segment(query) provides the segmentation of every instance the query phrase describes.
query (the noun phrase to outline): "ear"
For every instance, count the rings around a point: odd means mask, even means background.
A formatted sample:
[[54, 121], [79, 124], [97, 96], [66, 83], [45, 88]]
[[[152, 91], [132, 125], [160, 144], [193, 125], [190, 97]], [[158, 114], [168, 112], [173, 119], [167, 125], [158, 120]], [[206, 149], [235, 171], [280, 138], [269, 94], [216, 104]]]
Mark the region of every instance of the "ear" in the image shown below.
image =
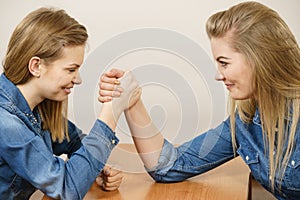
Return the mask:
[[29, 60], [28, 67], [28, 68], [30, 72], [33, 76], [38, 78], [39, 76], [40, 78], [40, 63], [41, 59], [39, 57], [35, 56], [33, 57]]

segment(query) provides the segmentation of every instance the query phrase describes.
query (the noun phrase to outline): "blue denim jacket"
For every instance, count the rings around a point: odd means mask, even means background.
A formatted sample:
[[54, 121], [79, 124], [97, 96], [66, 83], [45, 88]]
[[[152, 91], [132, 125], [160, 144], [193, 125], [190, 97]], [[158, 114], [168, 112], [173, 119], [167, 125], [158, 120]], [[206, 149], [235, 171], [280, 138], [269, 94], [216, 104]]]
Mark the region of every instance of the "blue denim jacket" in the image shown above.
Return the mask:
[[[70, 141], [65, 140], [61, 143], [52, 142], [50, 134], [48, 131], [42, 129], [40, 116], [37, 109], [31, 110], [25, 99], [16, 86], [12, 84], [3, 73], [0, 77], [0, 185], [0, 199], [10, 200], [11, 199], [28, 199], [35, 190], [39, 189], [47, 195], [53, 198], [73, 200], [82, 199], [107, 161], [112, 149], [116, 146], [119, 141], [112, 130], [105, 124], [98, 119], [89, 133], [86, 137], [71, 121], [68, 128], [70, 137]], [[67, 154], [69, 158], [67, 162], [59, 157], [63, 153]]]
[[[206, 132], [187, 142], [176, 148], [169, 142], [165, 139], [163, 148], [157, 166], [152, 169], [147, 169], [150, 175], [158, 182], [172, 182], [181, 181], [193, 176], [203, 173], [228, 161], [234, 157], [232, 146], [230, 130], [230, 122], [229, 118], [217, 127]], [[269, 168], [268, 155], [265, 154], [264, 145], [259, 112], [257, 110], [252, 123], [249, 124], [243, 123], [237, 115], [236, 120], [236, 138], [238, 146], [237, 153], [242, 157], [244, 161], [249, 167], [254, 178], [265, 188], [270, 191], [269, 182]], [[274, 196], [279, 199], [287, 199], [296, 200], [300, 199], [300, 146], [299, 141], [300, 129], [298, 121], [298, 126], [296, 132], [295, 144], [295, 149], [290, 158], [281, 186], [281, 193], [279, 190], [280, 178], [276, 177], [275, 182], [275, 191]]]

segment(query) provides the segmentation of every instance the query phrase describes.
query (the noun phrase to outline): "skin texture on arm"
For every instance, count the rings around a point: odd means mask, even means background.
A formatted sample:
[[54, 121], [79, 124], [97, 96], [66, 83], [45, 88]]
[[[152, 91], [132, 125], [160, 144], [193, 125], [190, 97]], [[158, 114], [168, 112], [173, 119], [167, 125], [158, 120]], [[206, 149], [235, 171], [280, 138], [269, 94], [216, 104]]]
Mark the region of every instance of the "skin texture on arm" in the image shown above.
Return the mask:
[[163, 146], [164, 140], [163, 136], [156, 127], [153, 123], [141, 99], [139, 99], [132, 107], [125, 111], [125, 116], [133, 138], [136, 148], [142, 160], [147, 168], [150, 169], [156, 166]]
[[[157, 165], [161, 150], [163, 146], [164, 140], [162, 134], [158, 131], [156, 127], [153, 123], [140, 97], [140, 92], [139, 95], [133, 95], [130, 105], [125, 111], [125, 116], [133, 138], [135, 144], [138, 152], [142, 160], [147, 168], [151, 169]], [[128, 89], [125, 84], [122, 84], [121, 85], [121, 89], [115, 86], [115, 83], [125, 74], [122, 70], [114, 69], [102, 75], [101, 80], [99, 84], [100, 88], [99, 95], [99, 101], [105, 103], [119, 99], [125, 98], [123, 95]], [[130, 81], [136, 81], [133, 77]], [[122, 83], [122, 79], [119, 80]]]
[[[121, 84], [129, 90], [123, 92], [122, 98], [112, 101], [103, 103], [101, 111], [98, 117], [98, 119], [104, 122], [114, 131], [116, 127], [117, 122], [122, 112], [136, 102], [140, 95], [140, 90], [138, 87], [138, 83], [130, 73], [121, 73], [122, 77], [120, 80], [114, 80], [112, 87], [116, 89], [116, 86]], [[123, 175], [121, 171], [105, 166], [101, 173], [97, 176], [96, 183], [107, 191], [112, 191], [118, 189], [122, 181]]]
[[98, 118], [100, 120], [107, 124], [114, 132], [116, 127], [117, 121], [119, 117], [116, 117], [113, 112], [112, 106], [112, 102], [107, 102], [105, 103], [104, 103], [102, 107], [99, 115]]
[[[122, 112], [132, 106], [139, 99], [141, 91], [139, 87], [138, 88], [138, 83], [134, 77], [131, 72], [127, 72], [123, 73], [122, 74], [121, 71], [119, 76], [123, 75], [122, 76], [119, 80], [109, 79], [113, 81], [111, 85], [110, 84], [111, 89], [119, 89], [119, 92], [116, 94], [122, 94], [121, 98], [117, 98], [111, 101], [104, 102], [100, 113], [98, 117], [101, 121], [105, 122], [112, 130], [115, 130], [116, 126], [116, 124]], [[124, 88], [126, 88], [126, 90], [122, 91], [118, 85], [119, 85]], [[103, 78], [100, 79], [103, 80]]]

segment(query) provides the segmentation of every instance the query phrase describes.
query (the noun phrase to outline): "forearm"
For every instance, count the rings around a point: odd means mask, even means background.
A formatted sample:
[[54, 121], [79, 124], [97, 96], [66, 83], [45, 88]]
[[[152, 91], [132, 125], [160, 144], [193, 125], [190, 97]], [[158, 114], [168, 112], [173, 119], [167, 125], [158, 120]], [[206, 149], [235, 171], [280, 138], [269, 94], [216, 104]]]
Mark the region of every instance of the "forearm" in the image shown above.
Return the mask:
[[147, 168], [151, 168], [157, 165], [160, 154], [163, 146], [164, 140], [163, 136], [155, 126], [152, 121], [144, 106], [142, 101], [138, 100], [136, 104], [129, 109], [125, 111], [125, 116], [133, 138], [136, 148], [142, 160]]
[[98, 117], [98, 119], [102, 121], [108, 125], [113, 131], [115, 131], [116, 125], [120, 114], [116, 113], [114, 113], [112, 107], [112, 103], [110, 102], [106, 103], [103, 103], [100, 113]]
[[[100, 97], [99, 98], [100, 101], [104, 103], [103, 104], [101, 112], [98, 118], [99, 119], [104, 122], [113, 130], [115, 130], [117, 122], [122, 112], [136, 102], [136, 100], [140, 97], [141, 91], [139, 87], [138, 88], [138, 83], [137, 81], [130, 71], [124, 73], [124, 72], [119, 71], [115, 73], [119, 73], [123, 75], [122, 77], [120, 76], [116, 76], [121, 78], [117, 80], [116, 81], [116, 77], [114, 77], [114, 72], [113, 74], [110, 78], [106, 76], [102, 77], [101, 80], [107, 79], [105, 80], [109, 82], [99, 84], [101, 89], [102, 87], [102, 90], [107, 92], [107, 88], [112, 89], [112, 91], [108, 93], [112, 96], [114, 92], [113, 92], [116, 88], [115, 82], [119, 83], [121, 87], [126, 89], [122, 89], [122, 94], [115, 98], [111, 101], [102, 101], [100, 100], [104, 100]], [[104, 94], [108, 94], [106, 93], [104, 92]], [[101, 97], [101, 92], [100, 95]]]

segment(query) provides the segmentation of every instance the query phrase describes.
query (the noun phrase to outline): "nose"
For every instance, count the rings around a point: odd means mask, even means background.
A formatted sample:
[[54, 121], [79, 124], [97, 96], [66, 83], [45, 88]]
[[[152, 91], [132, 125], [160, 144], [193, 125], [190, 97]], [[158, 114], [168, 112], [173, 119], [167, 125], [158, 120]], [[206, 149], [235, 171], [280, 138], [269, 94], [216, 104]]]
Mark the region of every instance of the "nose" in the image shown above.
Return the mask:
[[220, 81], [224, 81], [225, 79], [225, 77], [218, 69], [215, 75], [215, 80]]
[[79, 72], [77, 72], [73, 79], [73, 83], [76, 84], [81, 84], [82, 82], [82, 80]]

